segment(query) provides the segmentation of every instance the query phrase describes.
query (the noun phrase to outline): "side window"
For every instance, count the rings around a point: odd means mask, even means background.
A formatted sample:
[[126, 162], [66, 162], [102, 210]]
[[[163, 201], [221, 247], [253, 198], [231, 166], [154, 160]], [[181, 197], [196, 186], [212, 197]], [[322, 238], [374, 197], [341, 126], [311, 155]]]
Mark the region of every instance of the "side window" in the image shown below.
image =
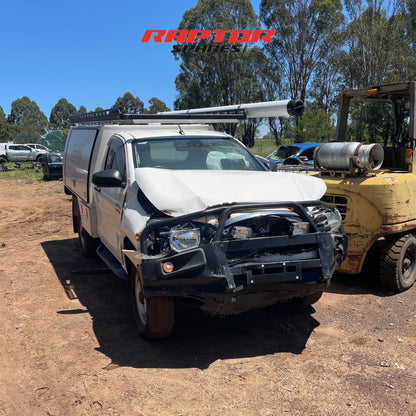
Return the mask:
[[309, 148], [311, 149], [306, 149], [302, 154], [302, 156], [306, 156], [308, 159], [309, 160], [313, 160], [313, 156], [315, 148]]
[[111, 141], [108, 152], [106, 158], [104, 169], [107, 170], [114, 169], [119, 171], [125, 181], [126, 176], [126, 165], [125, 158], [124, 145], [121, 140], [116, 138]]

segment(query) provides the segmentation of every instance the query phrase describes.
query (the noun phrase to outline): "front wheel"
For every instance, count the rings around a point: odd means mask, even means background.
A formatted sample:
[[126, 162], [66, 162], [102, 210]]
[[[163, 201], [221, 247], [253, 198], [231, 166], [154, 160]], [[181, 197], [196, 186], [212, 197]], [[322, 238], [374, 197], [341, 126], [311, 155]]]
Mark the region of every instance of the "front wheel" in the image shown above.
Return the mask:
[[148, 339], [160, 339], [166, 337], [172, 332], [174, 323], [174, 304], [172, 298], [164, 297], [144, 297], [142, 287], [140, 276], [138, 270], [134, 269], [132, 273], [132, 291], [131, 289], [133, 311], [137, 327], [141, 335]]
[[385, 245], [382, 251], [380, 265], [380, 281], [383, 286], [396, 292], [402, 292], [408, 289], [414, 284], [416, 277], [416, 236], [412, 234], [408, 234], [403, 236], [388, 240]]

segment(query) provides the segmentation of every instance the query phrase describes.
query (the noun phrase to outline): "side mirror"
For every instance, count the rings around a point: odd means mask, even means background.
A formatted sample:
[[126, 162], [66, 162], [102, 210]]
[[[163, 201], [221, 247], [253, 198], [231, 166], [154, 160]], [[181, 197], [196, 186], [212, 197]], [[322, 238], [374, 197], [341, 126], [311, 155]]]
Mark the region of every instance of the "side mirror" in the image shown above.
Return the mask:
[[309, 161], [308, 157], [306, 156], [299, 156], [298, 158], [301, 162], [305, 163]]
[[93, 184], [99, 187], [123, 187], [124, 185], [123, 180], [121, 174], [118, 170], [113, 169], [107, 170], [97, 172], [93, 174], [92, 179]]

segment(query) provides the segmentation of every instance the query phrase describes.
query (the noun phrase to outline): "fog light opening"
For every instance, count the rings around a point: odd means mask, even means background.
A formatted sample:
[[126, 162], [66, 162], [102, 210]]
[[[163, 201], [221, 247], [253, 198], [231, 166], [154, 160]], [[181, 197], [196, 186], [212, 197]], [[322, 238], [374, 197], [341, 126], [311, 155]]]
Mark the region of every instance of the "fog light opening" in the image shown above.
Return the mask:
[[300, 235], [308, 233], [309, 229], [309, 223], [307, 222], [301, 222], [297, 223], [291, 224], [291, 229], [292, 235]]
[[173, 263], [169, 262], [165, 262], [163, 265], [163, 268], [164, 272], [169, 273], [173, 271], [174, 270], [174, 266]]

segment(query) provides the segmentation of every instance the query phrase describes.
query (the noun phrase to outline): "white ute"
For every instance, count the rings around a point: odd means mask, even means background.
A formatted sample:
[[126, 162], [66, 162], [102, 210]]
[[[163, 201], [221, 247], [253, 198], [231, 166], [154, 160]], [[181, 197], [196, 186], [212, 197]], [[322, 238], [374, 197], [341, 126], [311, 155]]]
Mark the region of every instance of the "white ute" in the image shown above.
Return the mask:
[[294, 99], [274, 102], [191, 110], [150, 115], [123, 115], [113, 109], [87, 114], [72, 120], [80, 125], [71, 128], [67, 139], [64, 160], [64, 184], [66, 193], [71, 194], [74, 231], [78, 233], [82, 254], [89, 257], [96, 252], [117, 276], [130, 281], [134, 314], [139, 331], [147, 338], [161, 338], [170, 334], [174, 324], [174, 303], [179, 301], [213, 315], [228, 315], [271, 305], [279, 301], [298, 298], [305, 304], [313, 304], [326, 288], [335, 268], [344, 259], [347, 242], [338, 210], [320, 201], [326, 190], [324, 182], [320, 179], [299, 174], [270, 172], [263, 163], [235, 138], [212, 129], [211, 123], [233, 122], [251, 117], [297, 114], [303, 110], [303, 105]]

